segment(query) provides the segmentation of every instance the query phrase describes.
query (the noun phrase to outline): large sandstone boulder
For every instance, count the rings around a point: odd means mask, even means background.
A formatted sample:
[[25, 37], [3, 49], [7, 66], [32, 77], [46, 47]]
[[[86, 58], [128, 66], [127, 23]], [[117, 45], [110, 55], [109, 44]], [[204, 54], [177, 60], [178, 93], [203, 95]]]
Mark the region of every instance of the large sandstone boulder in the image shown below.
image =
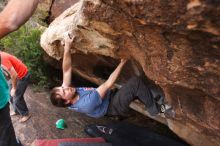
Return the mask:
[[1, 12], [7, 3], [7, 0], [1, 0], [0, 3], [0, 10]]
[[53, 21], [43, 34], [41, 38], [41, 44], [44, 50], [53, 58], [62, 61], [63, 48], [61, 42], [68, 32], [75, 37], [71, 50], [73, 62], [74, 72], [95, 83], [100, 84], [105, 80], [117, 64], [119, 58], [128, 58], [131, 60], [125, 68], [119, 82], [123, 82], [131, 75], [138, 74], [143, 70], [146, 76], [159, 85], [164, 91], [166, 96], [166, 100], [172, 105], [176, 113], [175, 119], [166, 119], [167, 125], [178, 135], [191, 144], [196, 146], [207, 145], [211, 146], [220, 145], [220, 42], [220, 3], [215, 0], [191, 0], [187, 1], [183, 0], [159, 0], [155, 1], [145, 0], [82, 0], [77, 3], [65, 11], [57, 18]]
[[54, 0], [51, 6], [50, 12], [51, 12], [49, 16], [49, 21], [52, 21], [57, 17], [64, 11], [68, 8], [70, 7], [79, 1], [80, 0]]

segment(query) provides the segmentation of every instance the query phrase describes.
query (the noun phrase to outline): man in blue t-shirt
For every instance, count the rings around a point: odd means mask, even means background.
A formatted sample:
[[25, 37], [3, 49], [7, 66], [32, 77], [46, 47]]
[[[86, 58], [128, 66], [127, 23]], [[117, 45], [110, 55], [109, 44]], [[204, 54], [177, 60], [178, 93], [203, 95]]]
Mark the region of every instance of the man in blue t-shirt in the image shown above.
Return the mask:
[[53, 105], [60, 107], [67, 107], [81, 113], [83, 113], [91, 117], [99, 118], [107, 114], [110, 115], [117, 115], [126, 116], [129, 110], [129, 105], [133, 100], [137, 98], [145, 104], [148, 111], [151, 115], [158, 115], [159, 111], [152, 96], [148, 87], [142, 80], [140, 77], [133, 77], [115, 93], [115, 90], [111, 90], [111, 88], [117, 79], [122, 69], [126, 62], [126, 59], [121, 59], [121, 61], [114, 71], [111, 74], [107, 80], [97, 88], [89, 88], [85, 87], [79, 88], [71, 87], [72, 64], [70, 51], [71, 45], [73, 38], [67, 37], [71, 35], [69, 35], [64, 39], [64, 43], [63, 68], [63, 82], [61, 86], [53, 88], [51, 94], [50, 98]]
[[[24, 24], [33, 13], [38, 4], [38, 0], [30, 0], [26, 1], [22, 0], [10, 0], [7, 5], [4, 9], [0, 14], [0, 39], [11, 32], [15, 31], [16, 30], [23, 24]], [[0, 146], [17, 146], [18, 144], [16, 139], [14, 130], [9, 113], [9, 103], [8, 105], [9, 97], [9, 89], [5, 79], [3, 75], [1, 67], [0, 68]], [[1, 58], [0, 56], [0, 60], [1, 62]]]

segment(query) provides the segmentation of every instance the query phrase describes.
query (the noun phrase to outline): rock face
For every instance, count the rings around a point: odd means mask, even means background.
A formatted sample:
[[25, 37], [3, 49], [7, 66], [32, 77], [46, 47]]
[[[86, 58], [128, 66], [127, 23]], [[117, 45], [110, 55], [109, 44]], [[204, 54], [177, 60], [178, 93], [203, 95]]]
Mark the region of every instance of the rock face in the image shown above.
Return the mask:
[[51, 6], [51, 10], [50, 8], [51, 14], [49, 17], [49, 20], [52, 21], [57, 17], [64, 11], [71, 6], [78, 2], [80, 0], [54, 0], [52, 5]]
[[1, 0], [0, 3], [0, 11], [2, 11], [5, 6], [6, 5], [8, 1], [6, 0]]
[[175, 119], [167, 119], [168, 126], [178, 135], [191, 144], [196, 146], [205, 145], [220, 145], [220, 42], [220, 3], [216, 0], [159, 0], [155, 1], [145, 0], [82, 0], [77, 3], [68, 9], [52, 22], [48, 28], [43, 34], [41, 40], [41, 44], [45, 51], [52, 57], [61, 61], [63, 51], [61, 42], [68, 32], [75, 37], [71, 50], [74, 68], [74, 72], [95, 83], [101, 84], [108, 76], [117, 64], [119, 58], [128, 58], [131, 60], [125, 68], [119, 82], [123, 82], [131, 75], [138, 74], [143, 70], [146, 76], [159, 85], [164, 91], [166, 96], [166, 100], [172, 105], [176, 113]]

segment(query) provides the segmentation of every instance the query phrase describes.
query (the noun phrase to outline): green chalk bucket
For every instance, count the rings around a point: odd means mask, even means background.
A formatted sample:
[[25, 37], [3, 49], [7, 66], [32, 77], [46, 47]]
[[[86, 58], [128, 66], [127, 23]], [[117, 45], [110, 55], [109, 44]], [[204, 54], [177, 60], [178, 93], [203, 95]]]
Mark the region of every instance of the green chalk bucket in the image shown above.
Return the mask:
[[64, 130], [67, 126], [64, 119], [60, 119], [56, 121], [56, 127], [57, 129], [61, 129]]

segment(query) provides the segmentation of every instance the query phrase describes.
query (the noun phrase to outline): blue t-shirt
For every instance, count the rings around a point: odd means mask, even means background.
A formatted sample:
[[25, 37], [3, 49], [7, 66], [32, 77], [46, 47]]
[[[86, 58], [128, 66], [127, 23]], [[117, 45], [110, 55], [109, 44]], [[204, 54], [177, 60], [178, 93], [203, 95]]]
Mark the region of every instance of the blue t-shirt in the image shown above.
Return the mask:
[[5, 78], [2, 71], [1, 66], [0, 68], [0, 109], [4, 108], [8, 102], [9, 100], [9, 96], [10, 98], [9, 93], [9, 88]]
[[101, 98], [99, 94], [96, 90], [96, 88], [87, 88], [81, 87], [83, 88], [76, 88], [76, 90], [79, 96], [79, 100], [75, 103], [68, 107], [70, 108], [68, 109], [72, 109], [78, 112], [83, 113], [84, 113], [89, 116], [92, 117], [98, 118], [104, 116], [107, 112], [110, 96], [109, 98], [108, 93], [106, 93], [106, 97], [102, 99]]

